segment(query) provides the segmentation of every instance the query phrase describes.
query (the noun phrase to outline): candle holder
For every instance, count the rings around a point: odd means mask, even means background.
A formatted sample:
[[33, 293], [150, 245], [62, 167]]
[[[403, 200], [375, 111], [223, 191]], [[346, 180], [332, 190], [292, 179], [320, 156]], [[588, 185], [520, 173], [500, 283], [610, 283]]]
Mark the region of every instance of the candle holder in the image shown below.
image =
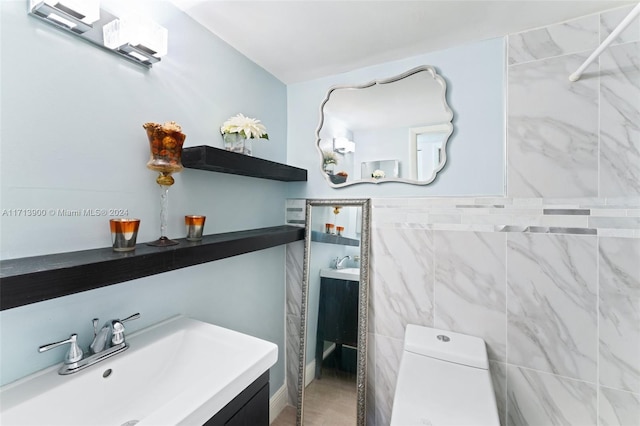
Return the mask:
[[110, 227], [113, 251], [120, 252], [132, 251], [135, 250], [136, 242], [140, 221], [139, 219], [119, 218], [110, 219]]
[[183, 168], [181, 161], [182, 147], [186, 136], [181, 132], [181, 128], [176, 122], [167, 122], [162, 125], [155, 123], [145, 123], [142, 127], [146, 130], [150, 145], [151, 157], [146, 166], [150, 169], [159, 173], [156, 182], [160, 187], [160, 239], [146, 243], [151, 246], [162, 247], [174, 245], [179, 243], [166, 237], [167, 229], [168, 201], [168, 191], [170, 186], [174, 184], [174, 179], [172, 174], [181, 172]]
[[187, 241], [198, 241], [202, 240], [204, 227], [206, 216], [196, 215], [185, 215], [186, 237]]

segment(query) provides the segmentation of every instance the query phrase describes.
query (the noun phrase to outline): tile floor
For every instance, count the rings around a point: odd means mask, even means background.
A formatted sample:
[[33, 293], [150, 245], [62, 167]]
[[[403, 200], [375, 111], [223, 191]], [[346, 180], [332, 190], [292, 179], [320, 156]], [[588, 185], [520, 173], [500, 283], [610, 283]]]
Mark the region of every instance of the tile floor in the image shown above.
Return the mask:
[[[305, 426], [352, 426], [356, 424], [356, 406], [357, 398], [356, 379], [355, 375], [330, 369], [323, 369], [323, 375], [321, 379], [315, 380], [306, 388], [305, 397], [305, 403], [304, 422]], [[296, 426], [296, 408], [288, 405], [274, 421], [270, 426]]]

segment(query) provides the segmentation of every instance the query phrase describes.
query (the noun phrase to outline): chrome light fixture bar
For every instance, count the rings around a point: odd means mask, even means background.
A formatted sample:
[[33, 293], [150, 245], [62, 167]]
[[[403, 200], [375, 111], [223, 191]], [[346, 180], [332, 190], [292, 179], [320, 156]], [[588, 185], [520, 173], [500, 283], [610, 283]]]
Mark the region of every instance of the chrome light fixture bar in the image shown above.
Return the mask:
[[77, 34], [82, 34], [93, 29], [93, 23], [100, 19], [100, 4], [98, 0], [75, 1], [71, 0], [64, 3], [54, 0], [46, 0], [42, 1], [34, 0], [30, 0], [29, 12], [52, 24], [70, 31]]
[[353, 152], [355, 152], [355, 143], [347, 138], [345, 137], [339, 137], [333, 139], [333, 151], [342, 154]]
[[167, 53], [168, 37], [168, 30], [153, 21], [137, 14], [123, 18], [118, 18], [108, 23], [103, 26], [103, 37], [105, 47], [112, 49], [138, 62], [148, 65], [159, 62], [161, 57]]
[[[50, 25], [58, 30], [71, 34], [88, 43], [125, 59], [130, 62], [149, 68], [167, 53], [168, 37], [168, 31], [153, 21], [145, 17], [122, 20], [108, 11], [100, 8], [100, 0], [26, 0], [29, 15]], [[125, 20], [125, 32], [122, 36], [117, 33], [109, 35], [111, 41], [107, 47], [107, 35], [104, 28], [113, 24], [116, 20], [119, 26]]]
[[133, 46], [128, 43], [114, 49], [117, 51], [117, 52], [127, 56], [132, 59], [146, 65], [151, 65], [160, 61], [160, 58], [153, 55], [156, 53], [148, 49], [144, 46], [140, 45]]

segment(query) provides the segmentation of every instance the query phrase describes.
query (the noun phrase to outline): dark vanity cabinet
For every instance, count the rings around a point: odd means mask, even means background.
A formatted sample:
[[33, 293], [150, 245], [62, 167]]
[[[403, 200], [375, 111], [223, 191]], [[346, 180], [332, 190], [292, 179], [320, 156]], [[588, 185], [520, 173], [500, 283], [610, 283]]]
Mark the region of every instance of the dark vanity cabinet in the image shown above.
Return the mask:
[[321, 281], [316, 342], [315, 367], [315, 377], [320, 379], [322, 366], [324, 346], [325, 341], [336, 343], [334, 353], [340, 366], [343, 354], [343, 345], [353, 348], [357, 348], [358, 334], [358, 312], [359, 282], [355, 281], [322, 277]]
[[257, 379], [231, 401], [210, 419], [205, 424], [205, 426], [269, 426], [269, 371], [267, 371]]

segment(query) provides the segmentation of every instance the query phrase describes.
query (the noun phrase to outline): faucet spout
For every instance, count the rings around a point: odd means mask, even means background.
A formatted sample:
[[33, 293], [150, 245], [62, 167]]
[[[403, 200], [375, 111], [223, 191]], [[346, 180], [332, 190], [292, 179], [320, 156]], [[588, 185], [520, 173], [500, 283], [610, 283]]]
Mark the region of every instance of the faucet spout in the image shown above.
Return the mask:
[[346, 260], [351, 259], [353, 258], [350, 256], [343, 256], [345, 257], [335, 259], [335, 265], [336, 269], [344, 269]]
[[90, 349], [91, 353], [95, 354], [104, 351], [106, 344], [109, 331], [108, 326], [107, 328], [106, 323], [95, 335], [93, 340], [90, 345]]

